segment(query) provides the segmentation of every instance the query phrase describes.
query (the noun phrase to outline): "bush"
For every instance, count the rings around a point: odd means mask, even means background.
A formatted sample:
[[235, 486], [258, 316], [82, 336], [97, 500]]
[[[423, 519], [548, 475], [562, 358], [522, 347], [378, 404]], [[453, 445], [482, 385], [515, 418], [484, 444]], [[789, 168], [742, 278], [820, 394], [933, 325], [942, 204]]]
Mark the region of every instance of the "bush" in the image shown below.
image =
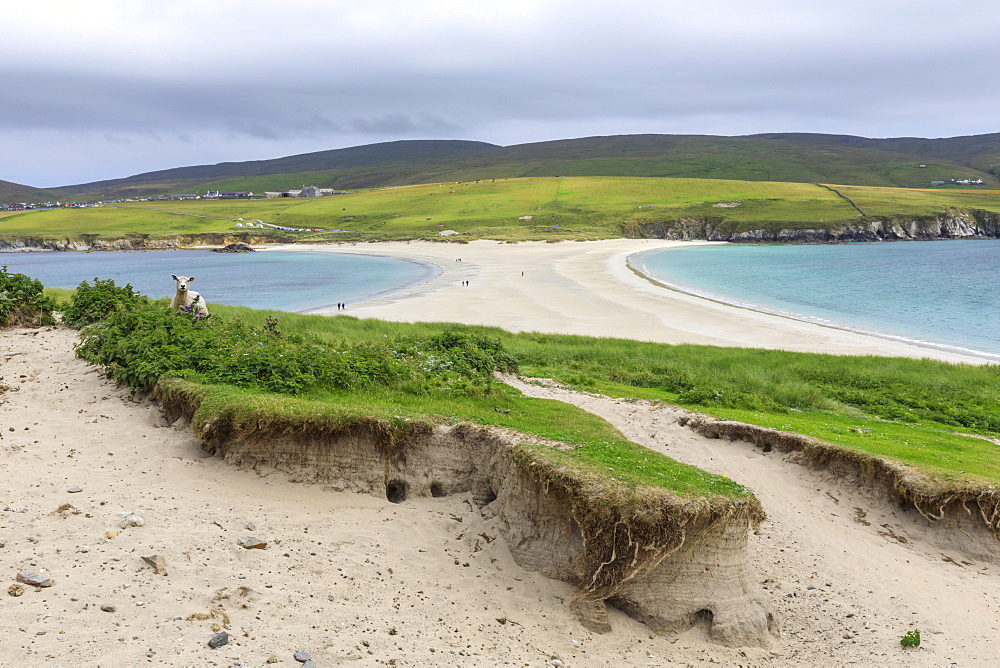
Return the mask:
[[95, 278], [92, 285], [85, 280], [79, 285], [71, 299], [69, 307], [64, 310], [62, 319], [65, 324], [79, 328], [104, 319], [113, 311], [121, 305], [132, 305], [137, 304], [148, 299], [134, 292], [130, 284], [120, 287], [115, 284], [113, 280], [103, 280]]
[[900, 640], [901, 647], [919, 647], [921, 641], [919, 629], [914, 629], [904, 634]]
[[399, 342], [393, 348], [398, 357], [416, 360], [422, 369], [431, 374], [449, 371], [465, 376], [490, 375], [495, 371], [517, 371], [517, 360], [505, 350], [500, 342], [486, 337], [451, 331], [447, 331], [422, 339], [410, 339]]
[[135, 391], [147, 391], [164, 373], [195, 368], [211, 356], [213, 333], [206, 327], [200, 326], [184, 315], [146, 300], [113, 310], [106, 319], [84, 328], [77, 349], [77, 355], [92, 363], [104, 366], [109, 376], [116, 381], [127, 385]]
[[0, 326], [7, 327], [27, 326], [32, 327], [54, 324], [53, 310], [55, 309], [55, 302], [44, 294], [44, 287], [42, 283], [23, 274], [7, 272], [7, 267], [3, 266], [0, 270]]
[[165, 374], [181, 375], [201, 382], [227, 384], [249, 389], [294, 394], [316, 390], [348, 390], [366, 387], [391, 387], [419, 395], [430, 392], [474, 394], [482, 395], [493, 382], [489, 375], [496, 369], [515, 368], [516, 362], [498, 343], [482, 337], [448, 333], [424, 339], [335, 347], [298, 336], [286, 336], [277, 328], [277, 319], [270, 319], [258, 328], [239, 321], [229, 322], [168, 309], [143, 297], [131, 303], [119, 302], [105, 319], [83, 329], [76, 354], [90, 362], [104, 366], [112, 379], [129, 385], [134, 391], [147, 391]]

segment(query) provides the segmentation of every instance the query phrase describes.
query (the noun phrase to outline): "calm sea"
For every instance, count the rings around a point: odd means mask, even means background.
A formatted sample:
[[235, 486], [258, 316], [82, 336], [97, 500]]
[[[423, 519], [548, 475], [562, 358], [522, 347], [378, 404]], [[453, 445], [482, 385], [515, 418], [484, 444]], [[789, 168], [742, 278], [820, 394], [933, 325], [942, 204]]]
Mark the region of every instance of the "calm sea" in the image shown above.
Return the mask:
[[112, 279], [119, 285], [130, 283], [138, 292], [152, 297], [169, 296], [174, 292], [173, 274], [197, 277], [192, 288], [202, 293], [210, 307], [214, 303], [296, 312], [335, 306], [339, 302], [353, 303], [428, 280], [440, 271], [432, 265], [389, 257], [317, 252], [266, 252], [231, 254], [199, 250], [139, 252], [56, 252], [0, 253], [0, 265], [6, 265], [9, 272], [25, 274], [51, 287], [71, 288], [95, 278]]
[[958, 240], [950, 241], [857, 243], [837, 245], [728, 244], [653, 251], [632, 257], [633, 267], [672, 287], [709, 298], [820, 323], [928, 343], [1000, 355], [1000, 240]]

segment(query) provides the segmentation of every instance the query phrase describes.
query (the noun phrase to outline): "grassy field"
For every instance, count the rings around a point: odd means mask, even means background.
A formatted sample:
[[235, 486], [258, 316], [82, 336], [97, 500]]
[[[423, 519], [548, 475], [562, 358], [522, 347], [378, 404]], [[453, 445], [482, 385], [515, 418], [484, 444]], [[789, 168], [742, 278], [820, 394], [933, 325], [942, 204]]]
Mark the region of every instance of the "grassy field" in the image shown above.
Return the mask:
[[[847, 201], [830, 190], [812, 184], [712, 179], [562, 176], [456, 182], [386, 188], [328, 197], [131, 203], [112, 207], [31, 212], [0, 219], [0, 237], [38, 236], [64, 237], [90, 233], [109, 238], [140, 234], [163, 238], [179, 234], [235, 232], [238, 219], [298, 228], [323, 228], [326, 232], [296, 232], [295, 237], [307, 241], [437, 238], [444, 229], [460, 233], [459, 239], [543, 240], [616, 238], [641, 223], [666, 223], [683, 218], [710, 219], [733, 226], [734, 230], [818, 228], [856, 221], [858, 213]], [[1000, 191], [926, 190], [833, 186], [872, 215], [934, 215], [950, 209], [980, 209], [1000, 212]]]
[[[553, 378], [579, 389], [620, 397], [653, 399], [684, 406], [709, 414], [817, 437], [827, 442], [901, 462], [931, 477], [947, 488], [1000, 483], [1000, 446], [987, 438], [1000, 439], [1000, 367], [955, 365], [937, 361], [873, 357], [852, 357], [778, 351], [686, 345], [677, 346], [612, 339], [526, 333], [514, 334], [501, 330], [441, 323], [411, 324], [258, 311], [236, 307], [221, 307], [221, 316], [261, 324], [268, 317], [278, 317], [282, 330], [344, 345], [399, 336], [428, 336], [447, 330], [471, 332], [497, 338], [519, 361], [522, 375]], [[461, 406], [427, 402], [420, 410], [481, 420]], [[488, 422], [516, 427], [510, 423], [486, 413]]]
[[[0, 235], [7, 237], [39, 236], [61, 238], [76, 236], [82, 234], [97, 234], [107, 238], [120, 238], [132, 234], [149, 234], [154, 237], [167, 237], [178, 234], [191, 234], [224, 231], [232, 227], [232, 222], [189, 215], [179, 215], [148, 208], [110, 207], [76, 208], [29, 212], [3, 221], [0, 225]], [[212, 215], [197, 211], [198, 215]]]
[[866, 214], [872, 216], [892, 216], [925, 215], [940, 213], [956, 208], [969, 209], [979, 209], [1000, 214], [1000, 190], [966, 190], [944, 189], [939, 190], [876, 188], [853, 186], [833, 186], [839, 191], [859, 205]]

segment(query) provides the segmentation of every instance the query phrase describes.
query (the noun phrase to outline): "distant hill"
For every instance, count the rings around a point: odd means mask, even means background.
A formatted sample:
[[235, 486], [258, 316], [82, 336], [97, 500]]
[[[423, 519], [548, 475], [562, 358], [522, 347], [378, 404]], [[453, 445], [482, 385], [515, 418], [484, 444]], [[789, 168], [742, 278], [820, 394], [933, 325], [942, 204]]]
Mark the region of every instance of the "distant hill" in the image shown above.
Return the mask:
[[1000, 133], [935, 139], [911, 138], [871, 139], [846, 135], [832, 135], [801, 133], [777, 134], [754, 135], [758, 137], [807, 143], [815, 145], [835, 145], [845, 147], [868, 148], [884, 151], [939, 159], [971, 167], [987, 173], [994, 177], [1000, 177]]
[[[917, 187], [951, 179], [983, 179], [984, 186], [1000, 187], [1000, 133], [940, 139], [903, 138], [875, 139], [854, 136], [801, 133], [776, 133], [734, 137], [702, 135], [621, 135], [551, 141], [503, 147], [476, 141], [440, 140], [397, 141], [290, 156], [277, 159], [172, 168], [119, 179], [48, 189], [62, 199], [102, 198], [216, 190], [279, 190], [311, 185], [347, 189], [452, 181], [539, 176], [649, 176], [683, 178], [714, 178], [759, 181], [814, 182], [878, 186]], [[1, 193], [0, 201], [12, 201]]]
[[58, 200], [58, 195], [51, 190], [44, 189], [27, 186], [11, 182], [0, 180], [0, 203], [11, 203], [24, 202], [26, 203], [53, 200]]
[[467, 154], [500, 148], [484, 142], [452, 140], [409, 140], [383, 143], [303, 154], [268, 160], [223, 163], [176, 168], [145, 173], [119, 179], [60, 187], [54, 189], [69, 196], [103, 192], [108, 196], [180, 192], [208, 182], [253, 176], [307, 173], [326, 171], [381, 170], [390, 165], [406, 165], [408, 170], [418, 169], [423, 165], [457, 159]]

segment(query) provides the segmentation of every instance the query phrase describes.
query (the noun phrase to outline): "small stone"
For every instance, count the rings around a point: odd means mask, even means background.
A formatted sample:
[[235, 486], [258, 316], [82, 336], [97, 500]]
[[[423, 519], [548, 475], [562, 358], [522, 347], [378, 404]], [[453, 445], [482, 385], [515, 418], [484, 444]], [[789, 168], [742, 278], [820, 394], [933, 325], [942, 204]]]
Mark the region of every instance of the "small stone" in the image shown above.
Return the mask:
[[296, 661], [304, 663], [304, 662], [308, 661], [312, 658], [310, 654], [306, 652], [296, 651], [293, 655], [293, 657]]
[[100, 609], [105, 612], [109, 613], [113, 613], [116, 611], [116, 607], [114, 605], [104, 604], [106, 605], [101, 605]]
[[816, 586], [812, 585], [808, 585], [807, 588], [807, 590], [815, 590], [816, 588]]
[[69, 493], [79, 493], [83, 491], [83, 489], [77, 486], [75, 486], [70, 488], [66, 491]]
[[46, 578], [35, 573], [32, 572], [28, 573], [19, 573], [16, 577], [18, 582], [41, 588], [51, 587], [54, 583], [50, 578]]
[[23, 595], [24, 591], [24, 587], [20, 584], [12, 584], [8, 589], [8, 595], [16, 597]]
[[270, 664], [277, 663], [280, 661], [277, 657], [272, 655], [265, 661]]
[[249, 531], [254, 531], [256, 527], [254, 522], [251, 521], [246, 523], [246, 529]]
[[117, 537], [118, 533], [118, 531], [114, 530], [110, 530], [106, 532], [106, 538], [108, 539], [112, 539]]
[[265, 549], [268, 543], [252, 536], [245, 536], [240, 539], [240, 545], [246, 549]]
[[307, 660], [301, 664], [301, 668], [316, 668], [316, 664], [312, 661], [311, 660]]
[[222, 632], [212, 636], [208, 643], [208, 646], [213, 649], [228, 644], [229, 640], [229, 634], [226, 632]]
[[150, 556], [145, 556], [141, 557], [143, 561], [153, 567], [155, 574], [166, 574], [166, 566], [164, 557], [161, 555], [154, 555]]

